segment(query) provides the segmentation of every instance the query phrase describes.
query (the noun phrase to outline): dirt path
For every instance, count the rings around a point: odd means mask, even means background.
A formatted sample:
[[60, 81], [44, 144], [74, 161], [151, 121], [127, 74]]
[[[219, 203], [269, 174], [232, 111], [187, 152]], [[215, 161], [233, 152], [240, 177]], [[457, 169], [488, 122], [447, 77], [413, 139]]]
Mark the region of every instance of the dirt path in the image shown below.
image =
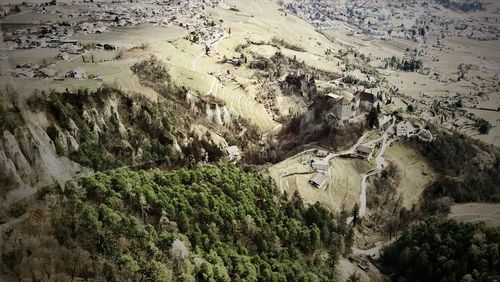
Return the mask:
[[[375, 175], [379, 173], [383, 170], [383, 166], [385, 159], [382, 157], [387, 149], [394, 140], [389, 140], [388, 133], [389, 129], [393, 126], [395, 122], [395, 118], [393, 118], [391, 126], [386, 129], [383, 134], [381, 138], [376, 140], [382, 140], [382, 144], [380, 149], [375, 158], [376, 160], [376, 169], [367, 172], [361, 175], [361, 189], [359, 199], [360, 204], [359, 209], [359, 217], [363, 217], [366, 213], [366, 181], [368, 177]], [[349, 224], [352, 220], [352, 217], [349, 217], [348, 220]]]
[[325, 158], [326, 161], [330, 161], [332, 158], [341, 156], [342, 155], [354, 154], [356, 149], [366, 138], [371, 132], [372, 131], [367, 131], [369, 132], [365, 132], [357, 141], [357, 142], [348, 149], [343, 151], [334, 153], [330, 152]]
[[449, 213], [448, 217], [462, 222], [483, 222], [489, 226], [500, 226], [500, 204], [482, 203], [466, 203], [462, 204], [455, 204], [451, 206], [450, 215]]
[[358, 255], [363, 255], [368, 256], [374, 259], [378, 259], [380, 257], [381, 249], [395, 241], [395, 238], [391, 239], [393, 240], [387, 241], [380, 241], [376, 242], [374, 247], [365, 250], [359, 249], [355, 247], [352, 248], [353, 254]]
[[359, 210], [359, 216], [360, 218], [364, 216], [366, 212], [366, 181], [368, 177], [378, 174], [380, 171], [377, 169], [364, 174], [362, 174], [361, 183], [361, 190], [359, 198], [360, 203]]

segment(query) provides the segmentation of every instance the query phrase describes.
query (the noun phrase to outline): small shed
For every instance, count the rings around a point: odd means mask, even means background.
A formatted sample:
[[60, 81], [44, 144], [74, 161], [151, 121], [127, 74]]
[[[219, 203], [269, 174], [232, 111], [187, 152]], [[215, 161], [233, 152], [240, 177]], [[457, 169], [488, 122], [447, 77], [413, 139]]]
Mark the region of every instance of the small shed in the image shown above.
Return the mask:
[[318, 149], [316, 153], [316, 156], [322, 158], [326, 157], [328, 155], [328, 151], [320, 149]]
[[309, 183], [315, 187], [319, 189], [326, 183], [327, 177], [324, 173], [317, 172], [309, 179]]

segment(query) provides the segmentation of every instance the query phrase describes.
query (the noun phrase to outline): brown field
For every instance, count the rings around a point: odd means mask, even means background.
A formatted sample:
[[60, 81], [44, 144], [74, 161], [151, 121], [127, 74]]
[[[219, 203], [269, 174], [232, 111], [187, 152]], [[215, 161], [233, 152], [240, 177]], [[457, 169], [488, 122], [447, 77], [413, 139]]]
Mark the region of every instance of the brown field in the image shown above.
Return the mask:
[[463, 222], [484, 222], [488, 226], [500, 226], [500, 204], [476, 203], [468, 203], [466, 204], [458, 204], [452, 205], [449, 216], [447, 217]]
[[397, 189], [402, 196], [403, 200], [401, 205], [409, 209], [420, 202], [421, 195], [427, 185], [434, 179], [435, 173], [431, 167], [426, 162], [418, 153], [403, 143], [397, 142], [399, 143], [393, 143], [387, 150], [385, 154], [386, 159], [393, 162], [397, 167], [400, 172], [402, 178], [401, 179], [400, 184]]
[[298, 191], [305, 202], [311, 204], [319, 202], [327, 207], [334, 212], [339, 212], [342, 210], [350, 210], [359, 200], [359, 196], [361, 184], [361, 179], [360, 174], [369, 170], [370, 166], [368, 162], [356, 159], [351, 159], [333, 158], [330, 162], [329, 180], [327, 184], [320, 189], [314, 187], [307, 182], [314, 173], [308, 162], [313, 158], [313, 153], [306, 153], [299, 156], [292, 157], [273, 166], [268, 169], [269, 174], [275, 181], [278, 187], [281, 192], [286, 192], [290, 195]]

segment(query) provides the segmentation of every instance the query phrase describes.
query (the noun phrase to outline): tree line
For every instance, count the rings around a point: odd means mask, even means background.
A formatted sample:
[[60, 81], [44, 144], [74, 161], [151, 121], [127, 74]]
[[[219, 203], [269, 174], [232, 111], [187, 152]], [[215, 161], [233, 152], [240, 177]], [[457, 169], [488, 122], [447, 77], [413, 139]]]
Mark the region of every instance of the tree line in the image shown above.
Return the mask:
[[430, 213], [439, 212], [448, 212], [449, 206], [452, 202], [496, 202], [500, 201], [500, 151], [496, 147], [487, 145], [479, 141], [474, 140], [458, 132], [454, 132], [450, 133], [431, 128], [434, 136], [434, 140], [430, 142], [425, 142], [421, 141], [417, 138], [410, 139], [409, 144], [419, 152], [439, 174], [438, 178], [424, 191], [423, 209]]

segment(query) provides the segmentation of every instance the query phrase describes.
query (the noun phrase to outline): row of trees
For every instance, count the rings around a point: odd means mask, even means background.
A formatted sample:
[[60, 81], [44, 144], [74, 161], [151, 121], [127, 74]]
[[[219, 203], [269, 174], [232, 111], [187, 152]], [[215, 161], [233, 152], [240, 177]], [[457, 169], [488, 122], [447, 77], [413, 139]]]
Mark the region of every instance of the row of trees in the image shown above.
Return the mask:
[[413, 58], [409, 60], [402, 60], [393, 56], [390, 58], [386, 58], [385, 60], [386, 64], [386, 68], [392, 68], [401, 70], [405, 71], [409, 71], [411, 72], [416, 71], [422, 69], [423, 65], [423, 64], [422, 60]]
[[463, 12], [468, 12], [484, 10], [484, 5], [481, 1], [477, 0], [460, 1], [450, 0], [434, 0], [438, 3], [444, 6], [444, 7], [456, 10], [459, 10]]

